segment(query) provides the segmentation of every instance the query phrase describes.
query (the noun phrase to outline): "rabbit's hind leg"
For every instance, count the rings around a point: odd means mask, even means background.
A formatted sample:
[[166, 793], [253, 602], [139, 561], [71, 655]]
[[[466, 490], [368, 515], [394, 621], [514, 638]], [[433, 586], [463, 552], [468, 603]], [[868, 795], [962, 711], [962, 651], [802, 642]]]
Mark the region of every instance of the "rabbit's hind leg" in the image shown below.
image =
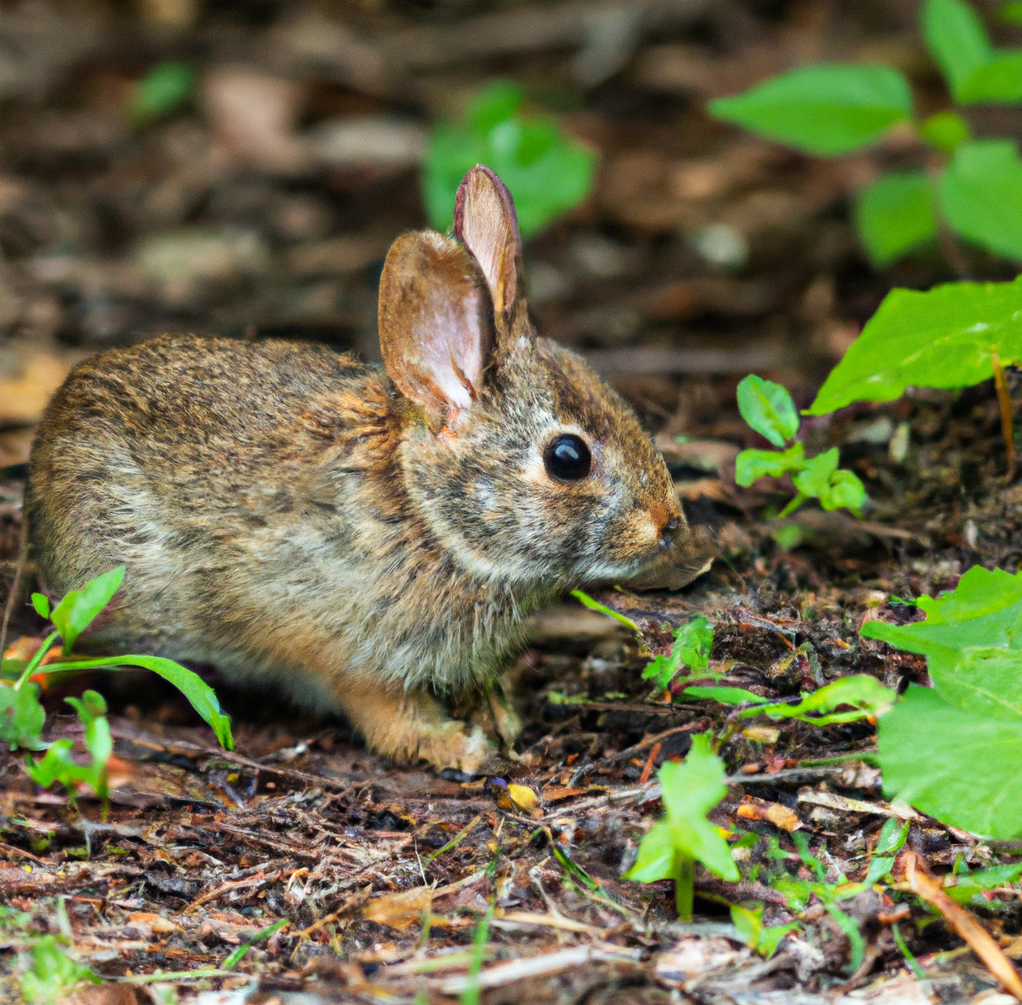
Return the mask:
[[333, 694], [351, 723], [375, 752], [407, 764], [425, 760], [438, 769], [451, 768], [470, 773], [477, 771], [496, 750], [480, 728], [448, 717], [432, 696], [421, 690], [408, 691], [396, 684], [344, 677], [334, 681]]

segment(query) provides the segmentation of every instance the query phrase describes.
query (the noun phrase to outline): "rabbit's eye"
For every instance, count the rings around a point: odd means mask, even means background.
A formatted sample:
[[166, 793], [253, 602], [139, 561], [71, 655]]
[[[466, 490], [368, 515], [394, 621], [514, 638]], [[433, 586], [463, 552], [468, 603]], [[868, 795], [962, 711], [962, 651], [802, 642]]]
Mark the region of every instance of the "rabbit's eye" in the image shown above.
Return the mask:
[[553, 439], [548, 445], [544, 453], [544, 462], [547, 473], [554, 479], [565, 481], [577, 481], [585, 478], [591, 470], [592, 460], [590, 450], [584, 441], [578, 436], [570, 434], [563, 434]]

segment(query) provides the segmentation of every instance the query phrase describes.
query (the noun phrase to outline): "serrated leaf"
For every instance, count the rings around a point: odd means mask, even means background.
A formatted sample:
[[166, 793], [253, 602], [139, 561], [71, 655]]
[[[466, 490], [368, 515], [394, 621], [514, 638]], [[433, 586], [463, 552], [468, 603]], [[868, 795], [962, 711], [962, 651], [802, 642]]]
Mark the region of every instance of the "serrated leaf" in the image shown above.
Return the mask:
[[710, 101], [707, 111], [715, 117], [741, 126], [766, 137], [819, 155], [837, 155], [857, 149], [877, 139], [895, 123], [909, 119], [912, 113], [911, 95], [907, 82], [899, 72], [887, 66], [826, 63], [802, 67], [766, 81], [737, 96]]
[[859, 235], [874, 265], [884, 266], [911, 250], [936, 237], [937, 231], [932, 183], [924, 171], [889, 173], [859, 193], [855, 208], [855, 220]]
[[943, 71], [953, 96], [958, 103], [963, 100], [963, 90], [974, 73], [989, 62], [993, 55], [993, 49], [982, 21], [972, 6], [962, 0], [925, 0], [921, 9], [922, 30], [927, 47]]
[[1010, 283], [953, 283], [935, 287], [927, 292], [899, 289], [892, 290], [826, 380], [808, 411], [810, 415], [826, 414], [857, 400], [885, 401], [900, 397], [909, 385], [942, 388], [968, 387], [992, 376], [992, 357], [995, 350], [1004, 365], [1022, 359], [1022, 277]]
[[[774, 702], [758, 708], [744, 710], [740, 713], [743, 718], [763, 714], [773, 719], [792, 718], [820, 726], [836, 723], [854, 721], [869, 716], [878, 716], [891, 707], [897, 698], [896, 692], [886, 687], [871, 675], [862, 674], [843, 677], [813, 692], [802, 694], [798, 703]], [[853, 710], [844, 712], [838, 711], [843, 706], [848, 706]]]
[[1013, 142], [1006, 140], [972, 140], [959, 145], [938, 183], [939, 201], [942, 214], [954, 231], [964, 238], [1009, 259], [1022, 262], [1022, 161]]
[[91, 623], [110, 601], [123, 581], [125, 570], [125, 566], [120, 566], [93, 579], [82, 588], [69, 592], [51, 612], [51, 621], [63, 639], [63, 652], [68, 654], [78, 637]]
[[806, 462], [802, 471], [794, 476], [793, 482], [798, 490], [806, 496], [817, 497], [825, 490], [839, 462], [839, 450], [836, 446]]
[[739, 410], [747, 425], [780, 449], [797, 434], [799, 424], [798, 413], [788, 391], [781, 385], [750, 374], [740, 382], [736, 393]]
[[671, 652], [668, 656], [657, 656], [643, 669], [642, 678], [655, 680], [659, 688], [666, 688], [683, 667], [689, 667], [693, 674], [699, 674], [707, 669], [713, 641], [713, 628], [702, 615], [675, 629]]
[[783, 452], [755, 449], [747, 449], [738, 454], [735, 461], [735, 478], [738, 485], [748, 487], [759, 478], [764, 476], [779, 477], [790, 472], [799, 470], [804, 465], [804, 448], [802, 442], [796, 442]]
[[878, 748], [885, 792], [889, 799], [897, 797], [945, 823], [996, 840], [1012, 840], [1022, 834], [1022, 801], [1017, 797], [1022, 783], [1022, 719], [1010, 722], [951, 706], [932, 689], [911, 685], [899, 703], [878, 721]]

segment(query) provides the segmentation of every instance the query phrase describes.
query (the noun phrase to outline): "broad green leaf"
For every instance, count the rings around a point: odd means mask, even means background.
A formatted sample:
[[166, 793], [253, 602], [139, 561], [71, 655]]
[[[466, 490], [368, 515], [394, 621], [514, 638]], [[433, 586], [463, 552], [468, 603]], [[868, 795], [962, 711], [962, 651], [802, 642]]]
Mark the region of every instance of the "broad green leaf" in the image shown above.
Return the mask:
[[912, 685], [895, 707], [880, 719], [878, 726], [878, 748], [885, 792], [889, 798], [897, 797], [950, 825], [994, 839], [1011, 840], [1022, 834], [1022, 800], [1018, 796], [1022, 782], [1022, 718], [1014, 723], [953, 707], [931, 689]]
[[920, 135], [926, 142], [945, 153], [951, 153], [963, 142], [971, 137], [969, 124], [960, 114], [952, 110], [943, 110], [927, 117], [918, 127]]
[[46, 748], [47, 744], [41, 740], [41, 732], [45, 722], [45, 712], [38, 699], [40, 689], [37, 683], [27, 682], [17, 691], [11, 686], [0, 684], [0, 740], [6, 743], [12, 751], [20, 747], [31, 750], [40, 750]]
[[799, 424], [798, 414], [790, 395], [783, 386], [750, 374], [740, 382], [737, 389], [737, 403], [742, 417], [749, 426], [780, 449], [797, 434]]
[[997, 53], [990, 61], [976, 70], [968, 79], [962, 89], [960, 101], [964, 103], [985, 103], [1014, 104], [1022, 100], [1022, 51], [1011, 50]]
[[845, 469], [838, 469], [832, 473], [827, 485], [821, 490], [819, 497], [821, 505], [824, 510], [830, 511], [842, 508], [846, 508], [857, 514], [862, 510], [868, 500], [864, 485], [854, 473]]
[[963, 90], [974, 73], [989, 62], [993, 55], [993, 49], [984, 25], [973, 7], [962, 0], [925, 0], [921, 9], [922, 30], [927, 47], [944, 73], [953, 97], [959, 102], [963, 100]]
[[173, 112], [188, 100], [195, 87], [196, 77], [195, 71], [189, 64], [174, 60], [170, 60], [155, 65], [138, 81], [132, 94], [129, 112], [132, 123], [138, 126], [146, 125]]
[[1022, 574], [1014, 576], [1002, 570], [988, 570], [975, 565], [962, 576], [955, 590], [935, 598], [923, 595], [915, 602], [927, 615], [926, 620], [905, 625], [895, 625], [879, 621], [865, 622], [860, 633], [865, 637], [878, 639], [903, 650], [927, 656], [930, 675], [940, 675], [957, 667], [964, 649], [1022, 649]]
[[101, 978], [90, 969], [79, 964], [69, 956], [61, 944], [62, 937], [49, 934], [36, 938], [31, 950], [31, 967], [20, 975], [21, 992], [27, 1005], [53, 1005], [68, 998], [68, 993], [78, 982], [87, 981], [96, 984], [102, 983]]
[[944, 887], [946, 893], [958, 903], [967, 904], [973, 903], [984, 904], [990, 903], [982, 896], [983, 892], [1016, 882], [1022, 873], [1022, 862], [973, 870], [966, 869], [962, 872], [955, 872], [955, 885]]
[[75, 708], [84, 730], [84, 743], [90, 755], [89, 762], [82, 763], [72, 755], [73, 741], [64, 739], [57, 741], [50, 746], [43, 758], [37, 761], [27, 760], [26, 769], [34, 781], [45, 788], [57, 782], [72, 790], [78, 782], [87, 784], [99, 795], [106, 797], [106, 766], [113, 749], [112, 737], [107, 719], [105, 700], [96, 692], [86, 690], [81, 699], [69, 697], [64, 700]]
[[689, 667], [692, 673], [697, 675], [707, 670], [709, 663], [709, 655], [712, 648], [714, 629], [702, 615], [677, 628], [674, 633], [674, 640], [670, 655], [654, 657], [643, 671], [642, 678], [655, 680], [659, 688], [667, 688], [682, 667]]
[[860, 237], [874, 265], [883, 267], [916, 247], [935, 238], [937, 234], [932, 182], [923, 170], [888, 174], [860, 192], [855, 205], [855, 222]]
[[887, 66], [824, 63], [802, 67], [766, 81], [740, 95], [711, 101], [706, 108], [713, 117], [734, 123], [766, 137], [819, 155], [837, 155], [855, 150], [877, 139], [895, 123], [909, 119], [912, 113], [912, 100], [908, 84], [899, 72]]
[[63, 652], [68, 654], [81, 632], [85, 630], [110, 601], [123, 581], [125, 570], [125, 566], [120, 566], [93, 579], [81, 589], [69, 592], [51, 612], [51, 621], [63, 639]]
[[1008, 140], [972, 140], [959, 145], [939, 182], [939, 200], [942, 213], [954, 231], [964, 238], [1009, 259], [1022, 262], [1022, 161], [1013, 142]]
[[523, 91], [508, 82], [498, 82], [481, 92], [468, 110], [461, 125], [439, 124], [432, 129], [425, 159], [422, 182], [424, 199], [433, 226], [446, 230], [452, 222], [455, 193], [466, 171], [481, 162], [496, 170], [513, 195], [522, 235], [527, 236], [543, 228], [555, 217], [575, 207], [587, 196], [597, 159], [594, 153], [565, 133], [551, 116], [523, 113]]
[[654, 824], [650, 831], [643, 837], [635, 863], [625, 875], [625, 878], [644, 883], [650, 883], [674, 877], [675, 846], [672, 832], [667, 820], [661, 820]]
[[826, 380], [807, 413], [820, 416], [859, 400], [884, 401], [900, 397], [909, 385], [942, 388], [968, 387], [992, 376], [992, 355], [995, 350], [1005, 366], [1022, 358], [1022, 277], [1007, 283], [949, 283], [924, 292], [902, 289], [892, 290]]
[[744, 487], [751, 485], [759, 478], [764, 476], [779, 477], [790, 472], [799, 470], [804, 465], [804, 448], [802, 442], [796, 442], [784, 451], [775, 451], [755, 449], [747, 449], [738, 454], [735, 463], [735, 476], [737, 484]]
[[183, 694], [195, 710], [212, 728], [221, 746], [228, 750], [233, 750], [233, 741], [230, 723], [230, 716], [223, 712], [215, 693], [198, 675], [170, 659], [145, 655], [124, 655], [50, 664], [40, 668], [40, 673], [51, 673], [69, 670], [102, 669], [117, 669], [123, 667], [138, 667], [149, 670], [166, 679]]
[[928, 664], [934, 687], [943, 700], [950, 704], [974, 713], [984, 713], [993, 718], [1011, 722], [1022, 722], [1022, 651], [1015, 649], [991, 648], [965, 648], [959, 653], [957, 662], [948, 666], [939, 661], [930, 660]]
[[1022, 25], [1022, 0], [1010, 0], [1002, 5], [998, 13], [1000, 19], [1005, 23], [1017, 26]]
[[839, 462], [839, 450], [836, 446], [807, 461], [803, 469], [793, 477], [793, 483], [798, 490], [806, 496], [817, 497], [825, 490]]

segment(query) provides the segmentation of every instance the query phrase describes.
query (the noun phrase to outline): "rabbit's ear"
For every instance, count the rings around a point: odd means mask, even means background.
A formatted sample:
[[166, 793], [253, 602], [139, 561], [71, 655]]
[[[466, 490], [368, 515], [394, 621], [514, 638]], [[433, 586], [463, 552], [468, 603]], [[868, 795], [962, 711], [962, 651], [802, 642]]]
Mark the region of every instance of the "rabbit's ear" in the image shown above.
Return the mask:
[[388, 374], [402, 393], [424, 409], [433, 427], [454, 426], [460, 413], [470, 410], [482, 386], [482, 373], [489, 360], [492, 344], [491, 303], [477, 264], [459, 243], [430, 230], [403, 234], [391, 245], [381, 276], [379, 302], [379, 328], [382, 356]]
[[500, 179], [489, 167], [479, 164], [466, 174], [457, 191], [454, 215], [454, 233], [469, 249], [481, 268], [490, 291], [496, 318], [509, 326], [521, 288], [522, 242], [512, 195]]

